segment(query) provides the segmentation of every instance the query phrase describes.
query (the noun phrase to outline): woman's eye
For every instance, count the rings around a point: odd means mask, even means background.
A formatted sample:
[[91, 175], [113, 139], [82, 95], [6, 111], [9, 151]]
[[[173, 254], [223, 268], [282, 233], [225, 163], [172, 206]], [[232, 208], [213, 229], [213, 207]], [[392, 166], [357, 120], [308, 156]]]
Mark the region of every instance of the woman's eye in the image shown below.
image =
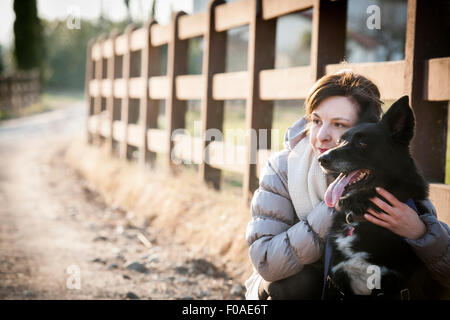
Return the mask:
[[346, 126], [340, 123], [336, 123], [335, 126], [339, 128], [343, 128]]
[[320, 120], [314, 119], [312, 121], [315, 125], [319, 125], [320, 124]]

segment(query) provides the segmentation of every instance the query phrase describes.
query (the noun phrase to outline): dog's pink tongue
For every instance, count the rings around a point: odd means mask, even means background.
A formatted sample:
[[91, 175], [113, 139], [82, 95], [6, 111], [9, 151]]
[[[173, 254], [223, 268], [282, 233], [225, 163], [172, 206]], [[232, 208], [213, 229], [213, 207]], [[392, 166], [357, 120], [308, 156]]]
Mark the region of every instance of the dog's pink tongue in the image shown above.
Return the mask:
[[329, 186], [326, 191], [325, 196], [325, 203], [330, 207], [335, 207], [335, 206], [339, 200], [340, 196], [341, 197], [345, 187], [355, 175], [359, 173], [359, 169], [348, 174], [347, 176], [343, 173], [340, 174]]

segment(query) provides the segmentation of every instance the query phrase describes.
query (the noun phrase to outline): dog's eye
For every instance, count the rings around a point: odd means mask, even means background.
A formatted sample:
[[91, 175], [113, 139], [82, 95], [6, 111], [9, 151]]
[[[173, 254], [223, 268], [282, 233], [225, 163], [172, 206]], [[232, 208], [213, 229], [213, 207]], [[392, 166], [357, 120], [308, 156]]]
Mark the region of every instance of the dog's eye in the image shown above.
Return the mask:
[[359, 140], [357, 143], [358, 146], [361, 147], [367, 147], [367, 143], [363, 142], [365, 141]]

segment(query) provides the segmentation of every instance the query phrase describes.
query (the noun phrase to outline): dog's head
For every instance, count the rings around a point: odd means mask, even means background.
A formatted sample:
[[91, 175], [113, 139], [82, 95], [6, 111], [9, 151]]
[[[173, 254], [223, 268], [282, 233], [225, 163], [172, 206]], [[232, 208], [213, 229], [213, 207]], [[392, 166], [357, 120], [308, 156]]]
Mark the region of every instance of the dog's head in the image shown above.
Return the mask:
[[[342, 211], [349, 210], [356, 214], [362, 215], [372, 203], [367, 200], [375, 195], [374, 187], [383, 187], [403, 201], [412, 196], [424, 188], [424, 181], [418, 173], [409, 151], [409, 144], [414, 134], [415, 121], [413, 112], [409, 106], [408, 97], [404, 96], [395, 102], [378, 123], [362, 123], [346, 131], [339, 141], [339, 145], [321, 155], [318, 159], [320, 164], [324, 171], [330, 174], [340, 174], [328, 188], [325, 195], [325, 200], [328, 206], [333, 207], [339, 202]], [[419, 191], [408, 188], [409, 192], [405, 192], [404, 182], [417, 185]]]

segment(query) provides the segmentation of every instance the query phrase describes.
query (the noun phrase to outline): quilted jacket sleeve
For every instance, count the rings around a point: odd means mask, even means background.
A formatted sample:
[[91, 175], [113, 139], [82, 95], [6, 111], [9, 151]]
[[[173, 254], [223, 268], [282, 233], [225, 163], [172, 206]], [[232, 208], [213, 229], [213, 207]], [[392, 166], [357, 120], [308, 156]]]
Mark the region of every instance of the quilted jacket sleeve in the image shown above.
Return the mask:
[[435, 208], [429, 200], [421, 201], [421, 207], [426, 208], [426, 212], [422, 212], [421, 218], [427, 228], [427, 233], [421, 238], [416, 240], [406, 239], [407, 242], [411, 245], [418, 256], [425, 264], [433, 277], [443, 285], [450, 288], [450, 229], [446, 224], [438, 220]]
[[267, 281], [273, 282], [290, 276], [300, 271], [305, 264], [313, 263], [319, 259], [322, 252], [324, 239], [332, 222], [332, 215], [334, 211], [326, 206], [323, 202], [318, 204], [312, 211], [305, 220], [298, 220], [287, 187], [287, 162], [288, 150], [282, 150], [270, 158], [260, 178], [260, 184], [253, 197], [251, 205], [251, 220], [247, 227], [246, 239], [248, 244], [251, 261], [258, 273]]

